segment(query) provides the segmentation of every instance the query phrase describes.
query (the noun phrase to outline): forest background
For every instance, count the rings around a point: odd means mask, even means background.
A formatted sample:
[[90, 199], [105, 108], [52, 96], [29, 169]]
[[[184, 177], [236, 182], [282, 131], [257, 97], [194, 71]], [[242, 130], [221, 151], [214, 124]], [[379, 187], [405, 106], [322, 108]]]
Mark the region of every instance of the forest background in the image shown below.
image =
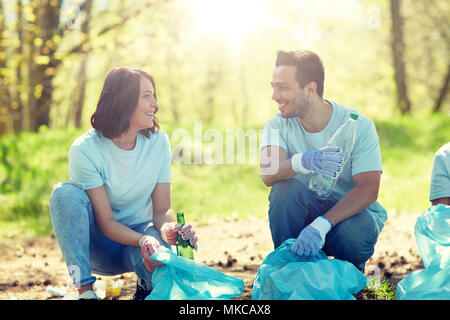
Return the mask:
[[[258, 161], [251, 157], [257, 148], [251, 143], [255, 132], [257, 138], [266, 121], [279, 110], [272, 100], [270, 83], [277, 50], [309, 49], [318, 53], [325, 66], [325, 98], [356, 109], [374, 120], [380, 139], [383, 170], [379, 200], [390, 213], [410, 214], [424, 212], [429, 205], [428, 199], [433, 156], [439, 147], [450, 140], [450, 104], [448, 98], [450, 75], [450, 2], [443, 0], [404, 1], [396, 0], [344, 0], [340, 1], [284, 0], [151, 0], [0, 0], [0, 239], [49, 235], [52, 231], [48, 210], [52, 185], [68, 178], [67, 152], [74, 139], [90, 128], [90, 116], [95, 108], [107, 71], [116, 66], [129, 66], [145, 70], [154, 75], [160, 108], [157, 115], [162, 129], [170, 136], [173, 151], [192, 157], [190, 163], [172, 163], [172, 200], [174, 211], [184, 211], [189, 220], [206, 223], [212, 219], [267, 217], [268, 190], [259, 177]], [[222, 134], [222, 151], [226, 153], [226, 137], [244, 139], [245, 151], [232, 144], [232, 161], [207, 162], [204, 156], [218, 154], [217, 144], [205, 135], [209, 129]], [[194, 138], [188, 142], [180, 140], [180, 129]]]

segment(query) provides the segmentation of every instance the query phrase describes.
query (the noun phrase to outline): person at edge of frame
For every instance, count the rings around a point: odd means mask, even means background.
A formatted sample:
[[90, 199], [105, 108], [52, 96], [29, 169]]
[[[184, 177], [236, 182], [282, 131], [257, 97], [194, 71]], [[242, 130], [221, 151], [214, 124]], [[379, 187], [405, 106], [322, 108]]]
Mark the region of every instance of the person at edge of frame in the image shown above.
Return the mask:
[[445, 205], [450, 205], [450, 142], [448, 142], [440, 147], [438, 151], [436, 151], [434, 158], [432, 173], [431, 178], [430, 190], [430, 194], [429, 199], [432, 205], [444, 204]]

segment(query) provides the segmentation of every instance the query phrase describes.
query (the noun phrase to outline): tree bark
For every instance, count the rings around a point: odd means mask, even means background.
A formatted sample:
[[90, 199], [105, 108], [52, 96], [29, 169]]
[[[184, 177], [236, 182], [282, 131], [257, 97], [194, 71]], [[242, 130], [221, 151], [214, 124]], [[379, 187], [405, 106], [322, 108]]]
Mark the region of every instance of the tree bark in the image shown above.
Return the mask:
[[[6, 52], [6, 48], [0, 48], [0, 65], [0, 135], [13, 128], [13, 124], [11, 116], [13, 109], [17, 107], [16, 112], [19, 116], [14, 118], [16, 131], [28, 129], [36, 132], [42, 124], [48, 126], [50, 121], [50, 111], [52, 103], [53, 79], [64, 58], [68, 57], [72, 54], [86, 54], [90, 51], [89, 44], [96, 38], [110, 31], [121, 27], [127, 21], [137, 16], [145, 9], [165, 3], [171, 0], [147, 1], [140, 8], [126, 14], [120, 21], [105, 27], [93, 36], [86, 35], [84, 39], [66, 52], [63, 57], [54, 54], [58, 51], [58, 46], [65, 34], [65, 26], [60, 20], [62, 0], [21, 2], [17, 0], [17, 5], [26, 5], [33, 10], [34, 19], [24, 22], [22, 32], [19, 37], [23, 36], [23, 47], [17, 49], [14, 53], [22, 53], [22, 57], [18, 64], [23, 63], [16, 71], [15, 76], [18, 79], [15, 84], [20, 85], [21, 90], [26, 90], [28, 96], [23, 99], [23, 106], [19, 99], [18, 104], [11, 107], [12, 98], [10, 93], [18, 91], [2, 71], [12, 67], [7, 65], [8, 55], [14, 52]], [[2, 0], [0, 0], [0, 40], [5, 36], [3, 19]], [[82, 61], [78, 77], [86, 78], [86, 64]], [[87, 11], [88, 4], [92, 4], [92, 0], [85, 0], [80, 6], [80, 10]], [[84, 101], [84, 89], [80, 89], [78, 99], [78, 106]], [[82, 106], [76, 109], [74, 116], [81, 121]], [[6, 42], [0, 41], [0, 46]], [[19, 27], [20, 21], [16, 23]], [[27, 71], [22, 74], [22, 70]]]
[[38, 10], [38, 17], [40, 32], [39, 36], [42, 40], [42, 44], [39, 48], [39, 57], [47, 57], [47, 62], [38, 61], [35, 71], [33, 82], [30, 88], [33, 92], [36, 99], [36, 104], [31, 111], [31, 130], [36, 131], [43, 125], [48, 126], [50, 119], [50, 107], [52, 100], [53, 83], [52, 83], [57, 63], [55, 58], [55, 54], [57, 47], [53, 42], [53, 37], [59, 33], [60, 12], [62, 0], [48, 1], [43, 8], [45, 10]]
[[24, 116], [23, 103], [21, 94], [24, 89], [23, 84], [22, 74], [23, 58], [23, 21], [23, 11], [22, 0], [16, 0], [17, 14], [17, 25], [16, 25], [18, 36], [19, 43], [16, 49], [16, 55], [18, 60], [16, 67], [16, 74], [15, 93], [12, 110], [12, 117], [13, 129], [15, 133], [20, 133], [23, 129], [23, 122]]
[[435, 113], [440, 111], [443, 103], [446, 97], [447, 93], [449, 89], [450, 77], [450, 63], [447, 68], [447, 71], [445, 79], [443, 85], [441, 89], [437, 101], [436, 99], [436, 103], [433, 109], [434, 114]]
[[[76, 92], [77, 98], [75, 106], [75, 110], [74, 119], [75, 127], [80, 128], [82, 124], [81, 119], [83, 108], [85, 100], [86, 82], [86, 69], [89, 51], [88, 49], [86, 53], [81, 55], [81, 60], [80, 67], [78, 75], [77, 88]], [[85, 8], [86, 16], [84, 21], [81, 27], [81, 30], [87, 39], [90, 29], [90, 25], [92, 4], [92, 0], [87, 0]]]
[[80, 128], [82, 124], [81, 119], [83, 108], [85, 100], [86, 82], [86, 72], [87, 58], [88, 54], [83, 54], [82, 60], [80, 64], [80, 68], [78, 73], [78, 77], [76, 93], [77, 99], [76, 97], [74, 116], [74, 121], [75, 127]]
[[392, 24], [392, 41], [391, 45], [393, 57], [393, 62], [397, 95], [397, 104], [402, 115], [407, 114], [411, 112], [411, 104], [408, 95], [404, 57], [405, 47], [403, 39], [403, 19], [401, 13], [401, 0], [391, 0], [390, 4]]
[[[152, 8], [153, 7], [168, 2], [172, 0], [163, 0], [156, 2], [149, 2], [145, 4], [140, 8], [135, 10], [132, 12], [122, 16], [120, 21], [117, 22], [105, 27], [101, 30], [93, 37], [88, 37], [70, 49], [65, 53], [65, 57], [69, 57], [73, 54], [76, 54], [85, 52], [84, 48], [93, 38], [98, 37], [102, 35], [118, 28], [124, 25], [128, 21], [138, 16], [142, 12], [146, 9]], [[57, 67], [62, 61], [61, 59], [57, 61]]]
[[5, 43], [5, 32], [4, 16], [2, 3], [0, 0], [0, 53], [4, 53], [0, 55], [0, 135], [4, 134], [8, 131], [8, 127], [10, 108], [10, 103], [11, 101], [9, 91], [9, 87], [8, 80], [3, 70], [6, 70], [7, 64], [6, 48], [3, 44]]

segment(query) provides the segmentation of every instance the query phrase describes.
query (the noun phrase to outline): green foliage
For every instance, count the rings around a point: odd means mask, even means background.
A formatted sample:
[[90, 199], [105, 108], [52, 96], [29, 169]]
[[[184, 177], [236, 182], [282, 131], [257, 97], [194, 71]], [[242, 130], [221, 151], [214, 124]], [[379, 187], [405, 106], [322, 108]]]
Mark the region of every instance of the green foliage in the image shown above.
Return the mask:
[[434, 154], [441, 146], [449, 141], [450, 133], [450, 118], [442, 114], [418, 117], [394, 117], [387, 120], [375, 121], [376, 126], [380, 141], [383, 171], [379, 196], [379, 200], [389, 213], [400, 212], [423, 212], [430, 204], [428, 199]]
[[0, 137], [0, 216], [2, 223], [8, 225], [2, 231], [8, 233], [12, 229], [16, 230], [11, 222], [25, 221], [26, 228], [22, 229], [34, 233], [49, 232], [50, 224], [48, 214], [49, 195], [52, 189], [52, 185], [59, 181], [68, 179], [67, 174], [68, 165], [67, 158], [67, 152], [74, 138], [81, 134], [80, 130], [69, 129], [65, 130], [49, 130], [45, 127], [41, 127], [39, 133], [24, 132], [19, 135], [6, 135]]
[[[68, 180], [68, 150], [74, 139], [83, 133], [84, 129], [61, 129], [49, 130], [45, 128], [36, 133], [25, 132], [18, 135], [5, 135], [0, 138], [0, 222], [0, 229], [3, 234], [17, 234], [22, 229], [34, 234], [48, 234], [51, 230], [48, 208], [52, 185], [60, 181]], [[434, 154], [439, 147], [448, 141], [450, 134], [449, 117], [444, 114], [424, 117], [406, 117], [375, 121], [380, 140], [383, 165], [382, 181], [378, 200], [387, 210], [389, 215], [395, 212], [422, 212], [429, 206], [428, 195]], [[267, 216], [269, 189], [262, 183], [257, 163], [247, 164], [172, 164], [172, 205], [175, 211], [182, 210], [190, 221], [207, 222], [212, 219], [256, 217], [262, 218]], [[163, 127], [171, 138], [175, 126]], [[207, 143], [203, 141], [203, 148], [208, 147]], [[178, 141], [172, 141], [173, 149]], [[225, 135], [225, 129], [218, 129]], [[203, 127], [204, 132], [211, 127]], [[192, 133], [192, 128], [186, 128]]]
[[377, 281], [374, 279], [370, 280], [369, 284], [363, 289], [361, 293], [365, 297], [370, 300], [395, 300], [395, 289], [387, 279], [383, 278], [381, 281]]
[[172, 174], [173, 178], [173, 187], [172, 192], [173, 206], [174, 210], [184, 211], [186, 215], [190, 219], [202, 222], [207, 222], [212, 219], [240, 218], [263, 217], [267, 214], [268, 207], [268, 203], [267, 199], [269, 190], [262, 182], [260, 177], [258, 168], [254, 165], [174, 165]]

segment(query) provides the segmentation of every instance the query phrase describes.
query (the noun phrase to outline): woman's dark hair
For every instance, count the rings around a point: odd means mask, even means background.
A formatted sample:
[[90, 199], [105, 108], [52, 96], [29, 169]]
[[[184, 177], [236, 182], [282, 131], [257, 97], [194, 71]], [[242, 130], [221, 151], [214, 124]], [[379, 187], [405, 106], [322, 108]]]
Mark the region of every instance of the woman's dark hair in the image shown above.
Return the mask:
[[[110, 139], [118, 137], [123, 133], [129, 130], [129, 121], [137, 106], [139, 98], [141, 77], [149, 79], [152, 84], [155, 91], [154, 96], [156, 100], [156, 91], [154, 79], [151, 75], [143, 71], [126, 67], [119, 67], [111, 70], [108, 74], [105, 80], [102, 91], [99, 98], [96, 109], [91, 117], [91, 123], [92, 127], [101, 133], [105, 137]], [[153, 127], [139, 130], [147, 138], [159, 128], [158, 120], [155, 116], [153, 119]], [[159, 110], [156, 108], [155, 113]]]
[[318, 55], [311, 51], [306, 50], [300, 51], [296, 51], [286, 52], [280, 50], [277, 54], [276, 64], [275, 62], [276, 67], [283, 65], [295, 66], [297, 69], [296, 75], [296, 79], [302, 89], [309, 83], [313, 81], [317, 84], [317, 93], [322, 99], [324, 88], [324, 68], [321, 60]]

